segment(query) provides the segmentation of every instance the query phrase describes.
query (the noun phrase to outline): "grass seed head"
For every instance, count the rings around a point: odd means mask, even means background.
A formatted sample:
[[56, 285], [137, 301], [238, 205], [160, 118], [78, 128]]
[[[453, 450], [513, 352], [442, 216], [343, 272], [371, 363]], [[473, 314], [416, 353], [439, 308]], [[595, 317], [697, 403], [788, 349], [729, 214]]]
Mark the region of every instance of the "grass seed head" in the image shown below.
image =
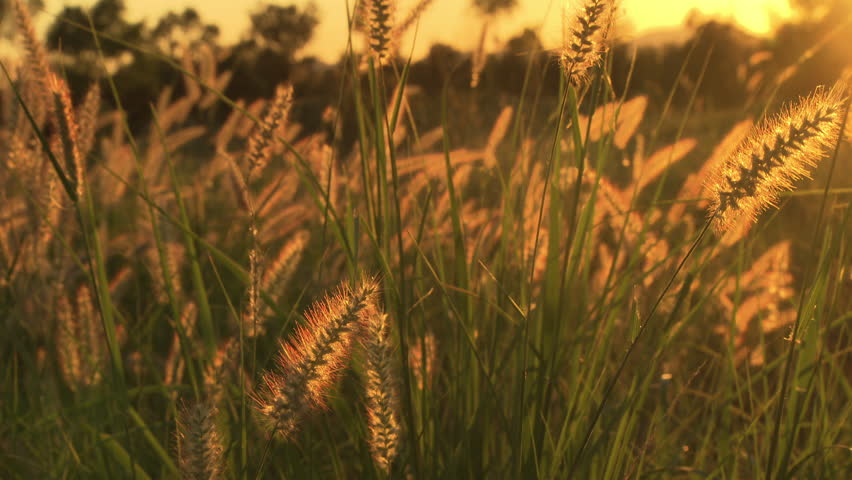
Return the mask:
[[836, 86], [830, 89], [820, 88], [811, 95], [786, 108], [783, 112], [760, 125], [735, 151], [710, 174], [707, 184], [712, 200], [711, 214], [714, 219], [714, 229], [721, 234], [736, 225], [739, 220], [754, 221], [761, 212], [776, 204], [779, 192], [792, 190], [796, 180], [809, 176], [809, 171], [836, 141], [838, 137], [844, 100], [842, 87]]
[[367, 28], [367, 34], [371, 54], [381, 62], [387, 60], [390, 56], [391, 47], [393, 40], [393, 21], [395, 2], [394, 0], [364, 0], [363, 6], [364, 10], [363, 14]]
[[364, 333], [362, 341], [366, 357], [365, 382], [370, 440], [370, 444], [374, 460], [383, 471], [389, 472], [391, 465], [399, 450], [400, 430], [398, 407], [399, 403], [398, 386], [398, 377], [393, 364], [393, 349], [388, 316], [376, 308], [368, 308], [363, 310], [361, 315]]
[[108, 363], [107, 353], [104, 347], [104, 333], [94, 303], [90, 288], [84, 284], [76, 291], [76, 302], [72, 302], [67, 295], [58, 296], [56, 308], [58, 322], [56, 339], [57, 357], [64, 379], [71, 390], [76, 391], [99, 384], [102, 379], [102, 373]]
[[83, 194], [84, 170], [83, 160], [79, 148], [79, 125], [76, 119], [76, 114], [71, 100], [71, 96], [66, 82], [62, 78], [50, 72], [47, 77], [47, 84], [53, 99], [56, 113], [56, 122], [59, 128], [62, 155], [64, 155], [65, 165], [74, 186], [76, 198], [82, 198]]
[[285, 291], [297, 267], [310, 238], [310, 233], [306, 230], [300, 230], [295, 233], [282, 247], [275, 258], [271, 261], [264, 273], [261, 280], [261, 288], [266, 291], [274, 293], [277, 295]]
[[97, 127], [97, 121], [100, 108], [100, 103], [101, 91], [98, 83], [94, 82], [87, 92], [82, 104], [78, 109], [79, 129], [79, 143], [80, 155], [84, 158], [89, 154], [94, 145], [95, 135]]
[[238, 338], [234, 337], [230, 337], [219, 346], [212, 362], [208, 363], [204, 371], [203, 377], [205, 389], [208, 396], [212, 401], [214, 405], [220, 405], [227, 391], [226, 386], [233, 383], [238, 383], [240, 363], [240, 343]]
[[179, 415], [177, 432], [178, 442], [179, 464], [182, 478], [196, 480], [212, 480], [224, 478], [223, 445], [222, 438], [216, 422], [217, 409], [204, 401], [195, 405], [183, 409]]
[[293, 86], [281, 84], [277, 87], [275, 96], [262, 122], [255, 130], [248, 141], [248, 158], [250, 165], [250, 174], [256, 171], [261, 172], [268, 163], [272, 152], [271, 147], [277, 129], [286, 122], [293, 100]]
[[585, 4], [577, 12], [565, 15], [563, 27], [563, 46], [559, 53], [559, 62], [563, 73], [573, 85], [578, 86], [585, 82], [591, 69], [598, 63], [606, 48], [606, 42], [614, 11], [614, 0], [586, 0]]
[[[24, 46], [27, 52], [27, 64], [24, 70], [27, 74], [28, 82], [32, 82], [37, 89], [43, 91], [49, 89], [48, 80], [50, 73], [50, 66], [47, 52], [38, 38], [33, 21], [28, 9], [23, 0], [12, 0], [15, 15], [16, 25], [23, 39]], [[32, 92], [35, 94], [27, 97], [27, 105], [34, 115], [36, 122], [40, 124], [44, 114], [48, 113], [52, 108], [52, 102], [42, 102], [42, 96], [36, 92]]]
[[359, 316], [361, 311], [374, 305], [378, 287], [376, 281], [366, 277], [355, 287], [341, 287], [334, 293], [313, 305], [306, 314], [306, 323], [297, 329], [292, 339], [286, 343], [282, 342], [282, 352], [279, 358], [279, 371], [264, 375], [265, 389], [258, 398], [259, 410], [269, 421], [272, 430], [287, 438], [292, 436], [299, 424], [310, 411], [323, 408], [325, 404], [325, 398], [350, 355], [352, 346], [361, 331]]

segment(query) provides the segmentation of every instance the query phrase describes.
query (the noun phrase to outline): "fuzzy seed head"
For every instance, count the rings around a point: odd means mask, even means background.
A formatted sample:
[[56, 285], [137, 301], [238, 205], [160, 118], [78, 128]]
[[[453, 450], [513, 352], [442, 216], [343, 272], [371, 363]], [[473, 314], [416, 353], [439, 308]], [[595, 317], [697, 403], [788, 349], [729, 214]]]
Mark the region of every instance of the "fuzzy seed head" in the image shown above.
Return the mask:
[[97, 125], [97, 119], [100, 107], [100, 88], [97, 82], [94, 82], [88, 91], [82, 104], [78, 110], [79, 126], [79, 143], [80, 155], [84, 158], [89, 154], [93, 147]]
[[300, 230], [294, 234], [290, 240], [285, 244], [263, 274], [261, 282], [262, 289], [270, 292], [279, 293], [286, 287], [292, 277], [310, 238], [310, 233], [306, 230]]
[[13, 7], [15, 11], [16, 23], [19, 30], [23, 38], [24, 44], [28, 54], [27, 60], [33, 76], [36, 83], [44, 88], [48, 87], [47, 82], [50, 75], [50, 69], [47, 52], [39, 40], [29, 11], [22, 0], [13, 0]]
[[264, 375], [266, 387], [257, 400], [260, 412], [268, 420], [273, 431], [280, 433], [285, 438], [290, 438], [303, 418], [311, 411], [325, 407], [325, 398], [350, 355], [351, 348], [360, 332], [359, 313], [375, 303], [375, 298], [378, 287], [376, 281], [368, 278], [361, 281], [357, 287], [340, 287], [337, 292], [314, 304], [307, 312], [305, 325], [298, 327], [292, 339], [282, 345], [282, 352], [279, 358], [279, 372]]
[[76, 293], [76, 302], [72, 302], [67, 296], [60, 296], [57, 301], [57, 334], [56, 339], [58, 359], [66, 383], [72, 390], [77, 391], [96, 385], [102, 380], [102, 373], [109, 361], [103, 344], [104, 340], [103, 329], [96, 312], [91, 291], [87, 285], [81, 285]]
[[145, 254], [150, 263], [151, 271], [151, 277], [153, 284], [153, 292], [156, 297], [162, 301], [168, 301], [169, 289], [171, 289], [176, 298], [183, 298], [183, 290], [181, 284], [180, 272], [186, 260], [186, 252], [183, 244], [176, 242], [167, 242], [161, 252], [156, 248], [150, 248], [146, 250]]
[[712, 199], [711, 215], [714, 219], [714, 229], [721, 234], [736, 225], [739, 221], [753, 222], [761, 212], [776, 204], [779, 192], [792, 190], [796, 180], [809, 176], [809, 171], [837, 140], [842, 116], [843, 91], [838, 85], [831, 89], [818, 89], [810, 96], [785, 109], [782, 113], [760, 125], [734, 152], [711, 173], [706, 185]]
[[371, 54], [375, 56], [380, 62], [388, 59], [390, 55], [390, 49], [392, 41], [394, 4], [394, 0], [364, 0], [365, 18], [367, 25], [367, 32], [370, 49]]
[[293, 88], [289, 85], [279, 85], [276, 89], [276, 94], [261, 124], [255, 130], [248, 141], [248, 158], [250, 165], [250, 172], [262, 171], [268, 163], [272, 152], [271, 146], [277, 129], [286, 121], [293, 101]]
[[224, 478], [223, 457], [223, 442], [216, 423], [217, 408], [203, 402], [193, 406], [184, 408], [179, 417], [177, 434], [178, 438], [179, 462], [182, 478], [196, 480], [212, 480]]
[[606, 48], [606, 41], [611, 23], [614, 9], [613, 0], [586, 0], [585, 4], [576, 12], [570, 15], [566, 15], [563, 29], [564, 44], [559, 54], [559, 62], [564, 74], [572, 84], [579, 86], [586, 80], [590, 71], [599, 61]]
[[203, 377], [205, 389], [209, 399], [216, 405], [221, 404], [226, 392], [226, 386], [233, 383], [238, 383], [240, 359], [240, 345], [238, 338], [232, 337], [222, 343], [217, 350], [212, 362], [206, 366]]
[[76, 119], [76, 114], [71, 100], [71, 96], [65, 80], [50, 72], [47, 76], [48, 88], [53, 97], [56, 114], [56, 122], [59, 128], [61, 144], [61, 150], [65, 158], [66, 168], [76, 188], [75, 193], [77, 198], [81, 198], [83, 194], [84, 169], [82, 157], [79, 148], [79, 125]]
[[393, 349], [388, 316], [375, 308], [368, 308], [362, 311], [362, 320], [364, 333], [363, 344], [366, 357], [365, 381], [371, 449], [375, 463], [385, 472], [389, 472], [392, 463], [399, 449], [400, 429], [398, 409], [398, 376], [393, 366]]

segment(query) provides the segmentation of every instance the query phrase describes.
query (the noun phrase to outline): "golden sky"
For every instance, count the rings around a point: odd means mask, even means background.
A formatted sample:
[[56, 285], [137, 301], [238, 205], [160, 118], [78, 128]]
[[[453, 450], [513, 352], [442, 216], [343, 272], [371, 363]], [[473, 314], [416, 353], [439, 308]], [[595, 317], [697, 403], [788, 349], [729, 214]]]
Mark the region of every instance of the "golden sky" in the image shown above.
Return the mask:
[[[662, 28], [672, 28], [682, 24], [690, 10], [697, 9], [701, 14], [734, 21], [756, 33], [768, 33], [774, 24], [792, 15], [787, 0], [621, 0], [619, 18], [623, 38]], [[482, 21], [468, 0], [434, 0], [428, 11], [422, 16], [414, 51], [415, 57], [422, 56], [431, 44], [437, 42], [449, 43], [461, 49], [472, 49], [477, 42]], [[220, 25], [225, 40], [235, 40], [248, 26], [248, 12], [263, 3], [255, 0], [126, 0], [130, 19], [148, 18], [152, 24], [159, 15], [169, 10], [181, 10], [185, 7], [194, 6], [206, 21]], [[500, 44], [525, 27], [538, 28], [547, 48], [558, 48], [561, 37], [562, 0], [518, 0], [518, 6], [509, 14], [500, 14], [489, 29], [489, 44]], [[331, 63], [337, 59], [346, 42], [346, 3], [353, 4], [355, 0], [314, 0], [321, 22], [314, 34], [314, 38], [304, 53], [316, 55]], [[96, 0], [80, 0], [74, 1], [46, 0], [46, 10], [55, 15], [66, 4], [92, 5]], [[399, 0], [399, 11], [405, 13], [417, 0]], [[306, 5], [308, 0], [284, 0], [268, 3]], [[410, 48], [413, 35], [409, 34], [403, 44], [406, 49]], [[49, 15], [43, 15], [40, 22], [50, 22]], [[575, 3], [581, 0], [572, 0], [568, 3]]]

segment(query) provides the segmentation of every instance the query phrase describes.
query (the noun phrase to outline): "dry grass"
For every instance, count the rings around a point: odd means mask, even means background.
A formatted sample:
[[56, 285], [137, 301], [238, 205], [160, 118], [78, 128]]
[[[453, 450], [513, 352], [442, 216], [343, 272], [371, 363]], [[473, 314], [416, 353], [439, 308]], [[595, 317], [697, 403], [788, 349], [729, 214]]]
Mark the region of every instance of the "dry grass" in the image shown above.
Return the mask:
[[[842, 87], [822, 88], [757, 127], [739, 112], [712, 143], [701, 133], [656, 137], [649, 97], [615, 98], [602, 69], [613, 3], [589, 0], [570, 20], [558, 67], [565, 76], [565, 110], [553, 112], [543, 135], [524, 102], [496, 107], [490, 129], [458, 146], [449, 141], [458, 121], [450, 115], [439, 125], [418, 125], [422, 90], [393, 76], [394, 41], [430, 3], [422, 0], [394, 27], [389, 0], [365, 2], [370, 49], [357, 56], [381, 59], [363, 75], [350, 118], [329, 107], [324, 131], [308, 133], [288, 114], [300, 95], [283, 84], [269, 100], [227, 103], [232, 111], [222, 125], [205, 124], [230, 77], [207, 48], [172, 63], [186, 75], [181, 95], [165, 89], [155, 101], [156, 121], [141, 140], [125, 126], [125, 114], [99, 104], [101, 84], [92, 84], [78, 105], [37, 39], [21, 1], [14, 4], [27, 55], [1, 90], [4, 123], [0, 128], [0, 312], [9, 335], [4, 345], [0, 476], [18, 477], [357, 478], [639, 478], [703, 471], [708, 477], [839, 478], [849, 465], [848, 384], [850, 229], [848, 194], [831, 183], [819, 192], [825, 206], [811, 245], [782, 223], [787, 211], [762, 213], [782, 198], [801, 207], [814, 203], [812, 190], [789, 195], [829, 151], [849, 152], [841, 133], [845, 98]], [[342, 120], [358, 122], [358, 145], [345, 151], [337, 134]], [[719, 237], [705, 238], [708, 209]], [[474, 76], [486, 58], [483, 50], [473, 63]]]

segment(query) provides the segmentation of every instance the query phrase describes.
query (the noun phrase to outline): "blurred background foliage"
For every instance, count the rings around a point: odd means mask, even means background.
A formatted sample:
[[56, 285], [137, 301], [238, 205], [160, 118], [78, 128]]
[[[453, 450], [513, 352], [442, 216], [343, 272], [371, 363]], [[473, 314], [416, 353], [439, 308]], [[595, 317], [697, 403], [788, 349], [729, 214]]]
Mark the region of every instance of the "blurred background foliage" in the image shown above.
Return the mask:
[[[341, 88], [352, 88], [345, 81], [350, 55], [343, 54], [335, 66], [299, 53], [311, 41], [323, 41], [314, 37], [315, 27], [322, 21], [315, 6], [300, 7], [260, 4], [250, 15], [250, 27], [234, 43], [223, 43], [217, 26], [206, 22], [200, 12], [192, 8], [167, 13], [152, 23], [135, 23], [126, 19], [125, 0], [100, 0], [89, 9], [67, 5], [49, 26], [46, 41], [55, 61], [67, 75], [72, 92], [83, 93], [91, 82], [104, 74], [91, 33], [82, 27], [88, 25], [87, 13], [101, 35], [106, 68], [112, 72], [134, 129], [150, 126], [149, 105], [166, 86], [179, 95], [185, 87], [180, 73], [157, 58], [126, 46], [155, 46], [162, 54], [179, 59], [204, 45], [213, 51], [220, 71], [233, 72], [224, 94], [250, 102], [272, 96], [276, 85], [288, 81], [294, 85], [297, 100], [292, 117], [304, 127], [301, 135], [309, 135], [322, 127], [322, 111], [340, 102]], [[852, 62], [849, 45], [852, 40], [852, 2], [841, 0], [789, 0], [798, 15], [775, 30], [769, 38], [757, 37], [737, 26], [713, 20], [688, 19], [689, 38], [686, 42], [614, 43], [608, 59], [613, 86], [617, 94], [648, 95], [652, 113], [663, 105], [672, 91], [673, 108], [684, 108], [695, 94], [695, 113], [726, 111], [759, 116], [768, 102], [773, 106], [811, 91], [817, 84], [832, 84]], [[501, 105], [512, 103], [522, 90], [529, 61], [540, 74], [530, 77], [528, 86], [544, 100], [556, 99], [559, 73], [551, 52], [545, 51], [538, 34], [527, 27], [506, 41], [500, 49], [488, 50], [478, 88], [469, 88], [473, 54], [445, 44], [434, 44], [425, 57], [412, 62], [409, 83], [420, 88], [422, 101], [431, 102], [448, 82], [453, 110], [465, 116], [462, 129], [452, 133], [462, 138], [486, 131]], [[485, 25], [492, 16], [510, 14], [517, 0], [472, 0]], [[7, 38], [15, 34], [8, 2], [3, 0], [0, 33]], [[222, 106], [205, 121], [220, 123], [228, 113]], [[356, 132], [344, 130], [341, 144], [351, 146]], [[429, 127], [438, 123], [437, 118], [415, 118]], [[30, 1], [36, 13], [43, 8], [41, 0]], [[109, 106], [112, 95], [104, 90], [103, 101]], [[424, 115], [437, 114], [434, 109], [419, 109]], [[685, 73], [677, 80], [682, 67]]]

